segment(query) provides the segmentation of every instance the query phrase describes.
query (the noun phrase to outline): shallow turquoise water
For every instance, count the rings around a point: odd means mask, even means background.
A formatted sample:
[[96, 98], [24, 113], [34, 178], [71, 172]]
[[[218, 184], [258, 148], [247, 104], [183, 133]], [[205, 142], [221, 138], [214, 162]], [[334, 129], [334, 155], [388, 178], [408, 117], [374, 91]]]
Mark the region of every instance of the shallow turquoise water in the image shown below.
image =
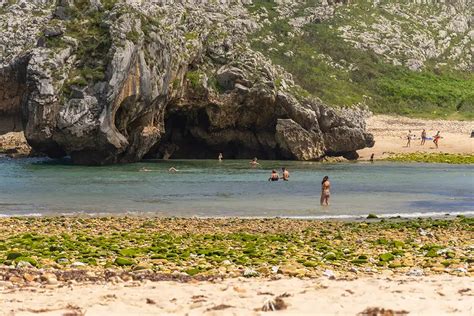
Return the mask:
[[[171, 161], [154, 161], [132, 164], [97, 167], [76, 166], [44, 159], [26, 159], [14, 160], [0, 157], [0, 215], [96, 213], [149, 213], [165, 216], [280, 216], [303, 217], [335, 217], [358, 216], [370, 213], [391, 215], [400, 213], [413, 216], [450, 213], [474, 214], [474, 168], [468, 165], [458, 165], [378, 162], [374, 163], [342, 163], [332, 164], [312, 162], [262, 161], [260, 168], [250, 168], [248, 161]], [[331, 207], [319, 207], [320, 183], [323, 175], [328, 175], [332, 183]], [[287, 166], [291, 173], [290, 181], [267, 182], [270, 170]], [[167, 169], [173, 165], [181, 171], [171, 175]]]

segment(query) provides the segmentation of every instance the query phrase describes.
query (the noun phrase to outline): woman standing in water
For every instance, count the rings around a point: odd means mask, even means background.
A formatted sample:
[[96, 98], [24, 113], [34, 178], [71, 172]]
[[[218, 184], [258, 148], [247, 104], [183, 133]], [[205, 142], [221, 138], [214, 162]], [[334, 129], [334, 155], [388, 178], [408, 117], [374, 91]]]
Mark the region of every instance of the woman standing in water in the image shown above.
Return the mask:
[[330, 184], [329, 177], [327, 176], [325, 176], [322, 181], [321, 192], [321, 196], [320, 203], [322, 206], [327, 205], [325, 206], [329, 205], [330, 191]]

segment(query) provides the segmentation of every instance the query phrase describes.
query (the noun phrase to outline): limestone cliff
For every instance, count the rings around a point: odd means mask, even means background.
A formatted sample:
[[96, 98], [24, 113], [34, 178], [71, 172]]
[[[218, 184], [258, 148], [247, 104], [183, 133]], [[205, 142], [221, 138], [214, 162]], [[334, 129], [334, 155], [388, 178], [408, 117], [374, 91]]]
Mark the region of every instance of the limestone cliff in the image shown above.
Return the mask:
[[320, 100], [309, 97], [293, 81], [290, 75], [250, 48], [245, 38], [259, 26], [242, 2], [226, 1], [205, 3], [156, 1], [69, 0], [43, 1], [21, 1], [3, 6], [1, 27], [10, 31], [0, 39], [0, 82], [6, 83], [0, 89], [0, 108], [20, 116], [24, 123], [25, 136], [33, 148], [52, 157], [70, 156], [77, 164], [100, 164], [137, 161], [145, 156], [171, 158], [214, 158], [218, 152], [224, 152], [227, 158], [246, 158], [257, 156], [262, 158], [316, 160], [328, 155], [357, 158], [356, 150], [373, 145], [373, 137], [365, 131], [364, 118], [368, 112], [360, 109], [335, 109], [325, 106]]

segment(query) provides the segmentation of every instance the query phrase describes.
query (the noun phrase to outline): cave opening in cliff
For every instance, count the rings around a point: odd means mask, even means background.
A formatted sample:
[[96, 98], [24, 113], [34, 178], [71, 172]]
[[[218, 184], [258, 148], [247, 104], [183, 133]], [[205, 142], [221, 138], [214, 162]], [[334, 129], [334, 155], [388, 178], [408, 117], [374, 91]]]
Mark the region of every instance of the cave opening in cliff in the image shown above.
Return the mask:
[[222, 130], [212, 130], [211, 123], [205, 107], [185, 108], [180, 108], [175, 106], [168, 109], [165, 115], [165, 133], [157, 146], [148, 153], [146, 158], [183, 159], [215, 159], [221, 151], [226, 159], [247, 159], [256, 156], [263, 159], [276, 159], [275, 151], [262, 146], [256, 141], [251, 142], [247, 139], [256, 139], [255, 131], [234, 129]]

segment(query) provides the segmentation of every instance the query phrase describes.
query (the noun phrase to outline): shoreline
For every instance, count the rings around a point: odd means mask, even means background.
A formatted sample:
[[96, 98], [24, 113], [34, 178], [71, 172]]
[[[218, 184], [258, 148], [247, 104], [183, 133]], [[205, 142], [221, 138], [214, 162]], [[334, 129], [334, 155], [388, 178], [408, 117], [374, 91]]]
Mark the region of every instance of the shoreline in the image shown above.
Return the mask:
[[279, 216], [204, 216], [197, 215], [189, 216], [176, 216], [158, 215], [154, 212], [125, 212], [111, 213], [83, 212], [53, 213], [36, 213], [12, 214], [0, 213], [0, 219], [13, 218], [81, 218], [87, 219], [90, 218], [127, 218], [148, 219], [167, 220], [172, 219], [225, 220], [262, 220], [269, 219], [280, 220], [324, 221], [359, 222], [368, 220], [372, 221], [391, 220], [398, 221], [424, 219], [443, 219], [450, 220], [465, 217], [469, 218], [474, 217], [474, 210], [472, 211], [457, 211], [453, 212], [445, 211], [436, 212], [396, 213], [384, 213], [380, 214], [372, 213], [352, 215], [348, 214], [336, 215], [317, 215], [313, 216], [309, 215]]

